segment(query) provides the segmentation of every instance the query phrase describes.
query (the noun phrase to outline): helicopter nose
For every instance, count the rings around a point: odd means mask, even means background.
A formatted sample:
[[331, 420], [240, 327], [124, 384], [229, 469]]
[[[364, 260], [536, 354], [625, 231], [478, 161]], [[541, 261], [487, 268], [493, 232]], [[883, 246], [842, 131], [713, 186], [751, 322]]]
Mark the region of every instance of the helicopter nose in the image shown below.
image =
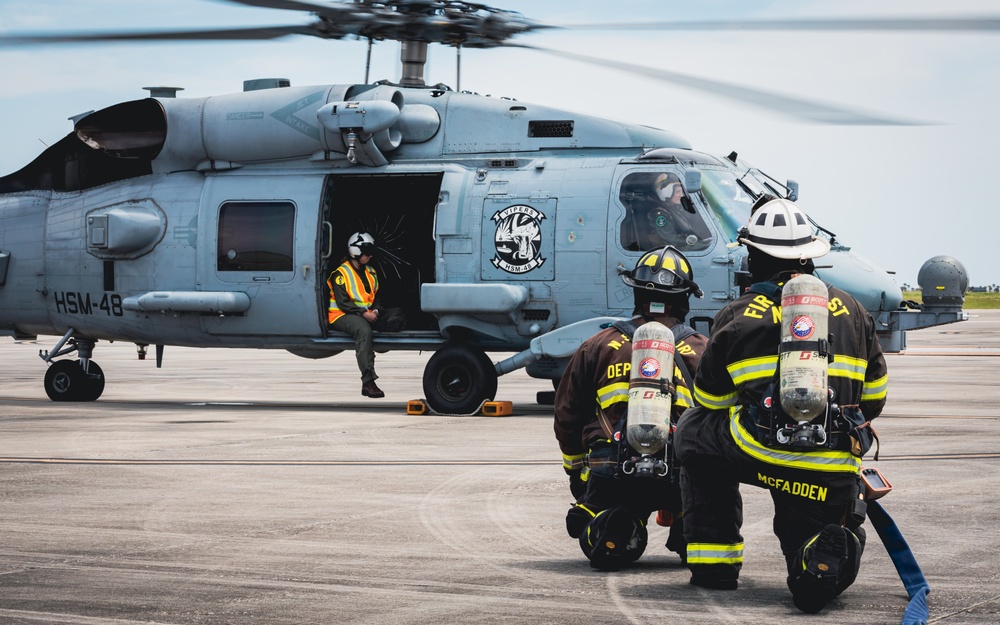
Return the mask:
[[902, 291], [890, 274], [867, 259], [849, 250], [835, 249], [817, 260], [816, 276], [827, 282], [833, 284], [853, 295], [865, 309], [872, 313], [897, 310], [903, 301]]

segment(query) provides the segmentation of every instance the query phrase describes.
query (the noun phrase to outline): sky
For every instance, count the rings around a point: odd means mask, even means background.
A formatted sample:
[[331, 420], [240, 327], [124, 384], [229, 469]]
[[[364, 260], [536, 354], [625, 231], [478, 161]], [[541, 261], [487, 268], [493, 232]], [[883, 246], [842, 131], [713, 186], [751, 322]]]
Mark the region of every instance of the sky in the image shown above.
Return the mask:
[[[939, 254], [957, 258], [968, 271], [971, 286], [1000, 284], [1000, 263], [996, 262], [987, 238], [1000, 232], [1000, 194], [989, 185], [1000, 180], [991, 165], [1000, 147], [1000, 31], [945, 33], [550, 31], [520, 36], [523, 43], [723, 81], [920, 124], [901, 126], [852, 126], [816, 124], [653, 79], [522, 49], [462, 50], [461, 89], [666, 129], [685, 137], [696, 149], [721, 156], [733, 151], [778, 180], [795, 179], [800, 185], [799, 206], [853, 250], [894, 275], [898, 284], [916, 285], [922, 263]], [[0, 156], [0, 176], [16, 171], [73, 129], [69, 117], [147, 95], [142, 87], [163, 85], [183, 87], [178, 97], [200, 97], [240, 91], [245, 78], [283, 77], [295, 86], [358, 83], [364, 80], [366, 43], [295, 36], [267, 42], [104, 44], [0, 47], [0, 132], [5, 139]], [[681, 20], [775, 19], [788, 17], [1000, 16], [1000, 7], [993, 0], [902, 0], [858, 1], [628, 0], [494, 0], [493, 5], [550, 25]], [[0, 35], [29, 32], [211, 28], [307, 23], [309, 14], [248, 7], [218, 0], [173, 0], [155, 3], [129, 0], [0, 0]], [[456, 56], [453, 48], [430, 46], [427, 79], [456, 87]], [[398, 43], [380, 42], [373, 50], [371, 79], [399, 80]]]

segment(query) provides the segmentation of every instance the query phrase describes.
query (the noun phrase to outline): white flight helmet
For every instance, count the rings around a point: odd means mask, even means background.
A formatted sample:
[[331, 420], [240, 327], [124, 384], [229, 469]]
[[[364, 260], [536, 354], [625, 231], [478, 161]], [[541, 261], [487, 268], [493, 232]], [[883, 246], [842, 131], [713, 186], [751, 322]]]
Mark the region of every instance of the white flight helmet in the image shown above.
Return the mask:
[[830, 243], [826, 239], [815, 236], [805, 213], [791, 201], [784, 199], [775, 199], [767, 202], [752, 214], [747, 227], [741, 230], [738, 236], [738, 242], [754, 247], [773, 257], [783, 259], [809, 259], [823, 256], [830, 251]]
[[681, 183], [674, 177], [667, 174], [660, 174], [655, 181], [654, 186], [657, 196], [661, 202], [665, 202], [671, 198], [674, 192], [676, 186], [680, 186]]
[[363, 254], [370, 255], [374, 254], [375, 248], [375, 240], [370, 234], [363, 232], [357, 232], [352, 234], [348, 241], [348, 252], [351, 258], [358, 258]]

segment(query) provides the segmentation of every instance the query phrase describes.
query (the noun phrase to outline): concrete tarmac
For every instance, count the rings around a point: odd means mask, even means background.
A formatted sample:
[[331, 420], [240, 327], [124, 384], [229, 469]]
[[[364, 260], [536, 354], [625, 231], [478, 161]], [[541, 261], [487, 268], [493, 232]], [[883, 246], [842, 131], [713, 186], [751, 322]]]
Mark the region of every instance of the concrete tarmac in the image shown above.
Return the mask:
[[[385, 400], [364, 399], [352, 354], [314, 361], [274, 351], [167, 348], [162, 370], [152, 360], [138, 361], [132, 345], [99, 343], [93, 358], [105, 371], [108, 387], [99, 402], [84, 404], [50, 403], [43, 390], [39, 349], [51, 349], [58, 337], [42, 337], [34, 344], [0, 338], [0, 526], [0, 624], [435, 624], [563, 624], [899, 623], [908, 598], [870, 523], [868, 547], [857, 583], [818, 615], [803, 615], [791, 603], [766, 491], [744, 485], [746, 559], [738, 591], [709, 591], [688, 585], [689, 573], [663, 545], [667, 529], [651, 525], [648, 551], [635, 567], [615, 573], [595, 572], [564, 528], [564, 514], [571, 500], [552, 431], [552, 408], [535, 404], [535, 393], [550, 386], [518, 372], [500, 378], [498, 399], [514, 401], [514, 415], [503, 417], [408, 416], [405, 402], [421, 397], [421, 372], [428, 355], [398, 351], [377, 356]], [[968, 322], [910, 333], [907, 353], [890, 356], [889, 404], [876, 425], [881, 441], [879, 467], [896, 487], [882, 502], [898, 524], [930, 583], [931, 623], [1000, 623], [1000, 569], [996, 561], [1000, 504], [1000, 311], [973, 311]]]

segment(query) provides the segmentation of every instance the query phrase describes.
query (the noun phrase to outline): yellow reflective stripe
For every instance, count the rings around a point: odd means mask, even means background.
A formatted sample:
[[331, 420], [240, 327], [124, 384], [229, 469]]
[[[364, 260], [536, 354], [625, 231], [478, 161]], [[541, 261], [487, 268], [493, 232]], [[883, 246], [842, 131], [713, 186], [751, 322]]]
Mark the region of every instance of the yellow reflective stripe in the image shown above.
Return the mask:
[[866, 381], [862, 390], [861, 401], [867, 401], [885, 399], [887, 395], [887, 382], [888, 376], [886, 375], [876, 380], [870, 381]]
[[628, 382], [620, 382], [607, 385], [597, 390], [597, 402], [601, 409], [605, 409], [609, 406], [617, 402], [628, 401]]
[[575, 465], [581, 464], [586, 455], [585, 453], [569, 455], [564, 453], [562, 455], [562, 464], [565, 469], [573, 469]]
[[339, 266], [338, 270], [345, 279], [345, 286], [349, 296], [355, 303], [359, 307], [369, 307], [374, 301], [375, 293], [377, 290], [377, 279], [374, 274], [368, 271], [367, 267], [363, 268], [369, 279], [372, 289], [371, 294], [365, 291], [359, 275], [352, 266], [347, 264]]
[[688, 564], [742, 564], [744, 543], [728, 544], [706, 543], [688, 543], [686, 552]]
[[695, 384], [694, 393], [694, 399], [702, 405], [710, 409], [724, 409], [734, 405], [738, 398], [738, 391], [719, 396], [708, 393]]
[[778, 361], [778, 355], [767, 356], [749, 359], [733, 363], [727, 366], [729, 372], [735, 385], [739, 386], [753, 380], [773, 377], [776, 370]]
[[769, 448], [759, 443], [743, 426], [739, 419], [740, 411], [734, 408], [730, 414], [730, 428], [732, 437], [741, 450], [758, 460], [769, 464], [791, 468], [825, 472], [859, 473], [861, 468], [861, 460], [848, 451], [825, 450], [808, 452], [796, 452]]
[[833, 362], [828, 365], [828, 373], [830, 377], [845, 377], [852, 380], [863, 381], [867, 367], [867, 363], [865, 360], [846, 356], [835, 355]]
[[803, 572], [809, 567], [806, 560], [806, 555], [810, 546], [814, 544], [819, 538], [819, 533], [807, 541], [805, 545], [802, 548], [802, 556], [801, 563]]
[[684, 387], [676, 387], [676, 396], [673, 403], [684, 408], [688, 408], [694, 406], [694, 401], [690, 390]]

